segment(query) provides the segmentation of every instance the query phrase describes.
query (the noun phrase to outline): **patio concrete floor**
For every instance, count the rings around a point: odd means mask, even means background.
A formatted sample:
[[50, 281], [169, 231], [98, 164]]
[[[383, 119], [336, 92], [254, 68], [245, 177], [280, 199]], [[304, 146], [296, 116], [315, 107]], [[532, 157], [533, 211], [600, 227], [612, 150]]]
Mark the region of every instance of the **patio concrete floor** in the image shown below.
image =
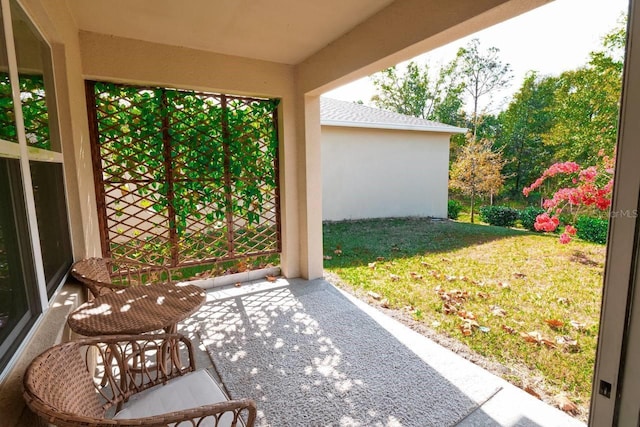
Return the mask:
[[[345, 298], [345, 304], [352, 303], [398, 340], [398, 345], [405, 346], [441, 375], [443, 379], [454, 385], [463, 393], [466, 387], [486, 387], [489, 398], [461, 421], [450, 425], [463, 426], [520, 426], [543, 427], [549, 426], [582, 427], [586, 425], [560, 410], [547, 404], [531, 395], [436, 343], [346, 292], [336, 288]], [[207, 304], [223, 299], [234, 298], [285, 287], [320, 287], [333, 285], [322, 279], [312, 281], [279, 278], [275, 283], [262, 280], [244, 283], [240, 286], [229, 286], [212, 288], [207, 291]], [[188, 320], [179, 326], [180, 331], [194, 340], [198, 368], [207, 368], [215, 375], [212, 362], [197, 334], [198, 322]], [[345, 327], [344, 334], [358, 332]]]

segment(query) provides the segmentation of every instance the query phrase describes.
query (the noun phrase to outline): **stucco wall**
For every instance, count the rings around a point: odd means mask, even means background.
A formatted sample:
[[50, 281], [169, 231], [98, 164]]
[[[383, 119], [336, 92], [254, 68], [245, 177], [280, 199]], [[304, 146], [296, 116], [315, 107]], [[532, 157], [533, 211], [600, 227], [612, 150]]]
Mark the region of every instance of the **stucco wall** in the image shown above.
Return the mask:
[[323, 220], [333, 220], [412, 216], [445, 218], [447, 214], [448, 182], [449, 134], [440, 133], [326, 126], [322, 126]]

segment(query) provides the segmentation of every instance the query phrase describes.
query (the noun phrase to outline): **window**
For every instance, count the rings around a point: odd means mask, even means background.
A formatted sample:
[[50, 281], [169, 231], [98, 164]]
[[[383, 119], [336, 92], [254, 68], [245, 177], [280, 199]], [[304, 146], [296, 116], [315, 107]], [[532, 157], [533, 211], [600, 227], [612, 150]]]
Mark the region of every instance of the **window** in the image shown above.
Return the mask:
[[[53, 75], [50, 49], [16, 1], [1, 2], [0, 17], [11, 14], [11, 24], [0, 26], [0, 372], [7, 364], [28, 333], [36, 319], [65, 276], [72, 262], [72, 255], [65, 195], [62, 153], [55, 111], [55, 93], [53, 89]], [[12, 84], [14, 89], [19, 89], [19, 97], [13, 97]]]

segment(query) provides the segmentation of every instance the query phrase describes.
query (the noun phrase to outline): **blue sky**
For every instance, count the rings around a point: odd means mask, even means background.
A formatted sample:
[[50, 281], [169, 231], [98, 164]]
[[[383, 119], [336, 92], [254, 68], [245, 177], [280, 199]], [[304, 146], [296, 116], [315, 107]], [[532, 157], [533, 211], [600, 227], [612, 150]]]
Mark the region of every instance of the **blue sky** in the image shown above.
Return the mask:
[[[454, 58], [457, 50], [473, 38], [479, 38], [482, 48], [498, 47], [502, 61], [511, 64], [513, 77], [510, 88], [496, 95], [490, 104], [489, 112], [495, 112], [501, 108], [515, 91], [520, 87], [526, 73], [532, 69], [543, 74], [558, 75], [563, 71], [577, 68], [587, 63], [589, 52], [600, 49], [602, 37], [615, 27], [622, 13], [626, 14], [629, 6], [629, 0], [556, 0], [534, 10], [414, 58], [417, 62], [426, 61], [434, 65], [447, 62]], [[362, 100], [367, 105], [374, 91], [368, 76], [323, 95], [348, 101]]]

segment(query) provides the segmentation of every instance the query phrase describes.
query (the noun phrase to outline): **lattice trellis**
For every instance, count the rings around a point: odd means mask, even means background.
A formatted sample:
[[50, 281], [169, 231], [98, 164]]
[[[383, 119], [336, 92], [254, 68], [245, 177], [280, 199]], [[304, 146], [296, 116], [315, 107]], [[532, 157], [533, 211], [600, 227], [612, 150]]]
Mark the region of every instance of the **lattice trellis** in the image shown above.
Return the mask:
[[87, 88], [89, 109], [92, 120], [92, 148], [104, 255], [175, 267], [277, 253], [280, 249], [279, 203], [277, 158], [278, 144], [276, 117], [277, 102], [273, 100], [233, 97], [224, 95], [155, 88], [145, 88], [88, 81]]

